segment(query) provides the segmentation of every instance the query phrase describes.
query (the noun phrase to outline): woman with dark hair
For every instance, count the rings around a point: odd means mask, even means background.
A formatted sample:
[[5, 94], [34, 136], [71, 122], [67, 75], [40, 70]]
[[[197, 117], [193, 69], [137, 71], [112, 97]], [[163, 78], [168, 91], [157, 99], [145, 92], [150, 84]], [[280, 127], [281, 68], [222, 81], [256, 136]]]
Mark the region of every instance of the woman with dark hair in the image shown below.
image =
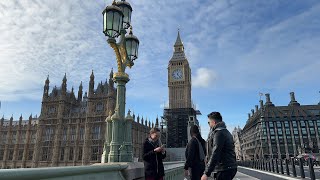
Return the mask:
[[145, 173], [145, 180], [163, 180], [164, 174], [164, 169], [163, 160], [166, 156], [166, 151], [160, 140], [160, 130], [157, 128], [153, 128], [150, 130], [150, 134], [149, 136], [145, 141], [143, 145], [143, 157]]
[[190, 128], [190, 133], [191, 139], [188, 143], [185, 154], [186, 158], [185, 167], [184, 165], [185, 172], [185, 176], [188, 176], [190, 173], [191, 179], [192, 180], [200, 180], [201, 176], [202, 176], [205, 169], [205, 162], [206, 150], [205, 141], [201, 136], [198, 126], [194, 125]]

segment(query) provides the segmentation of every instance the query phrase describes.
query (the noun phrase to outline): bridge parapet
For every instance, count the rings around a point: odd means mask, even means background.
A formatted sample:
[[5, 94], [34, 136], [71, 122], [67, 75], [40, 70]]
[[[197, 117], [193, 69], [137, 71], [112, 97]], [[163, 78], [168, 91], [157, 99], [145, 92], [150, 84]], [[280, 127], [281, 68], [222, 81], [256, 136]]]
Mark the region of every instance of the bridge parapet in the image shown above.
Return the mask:
[[[89, 166], [75, 166], [40, 168], [31, 168], [9, 169], [4, 169], [0, 170], [0, 175], [1, 179], [12, 180], [41, 180], [78, 180], [97, 179], [95, 180], [104, 179], [120, 180], [131, 179], [140, 180], [144, 179], [144, 168], [143, 163], [139, 162], [133, 163], [116, 163], [100, 164], [96, 164]], [[183, 170], [184, 162], [164, 162], [165, 172], [165, 180], [183, 179]]]

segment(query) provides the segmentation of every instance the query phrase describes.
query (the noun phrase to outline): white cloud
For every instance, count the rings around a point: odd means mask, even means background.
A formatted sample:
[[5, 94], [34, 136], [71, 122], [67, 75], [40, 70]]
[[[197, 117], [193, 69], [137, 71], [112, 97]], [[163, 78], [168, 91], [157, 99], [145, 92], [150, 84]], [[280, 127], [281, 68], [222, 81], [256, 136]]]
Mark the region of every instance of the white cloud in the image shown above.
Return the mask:
[[83, 80], [85, 88], [90, 75], [91, 69], [94, 69], [96, 74], [96, 83], [105, 80], [111, 67], [115, 63], [112, 59], [114, 55], [108, 56], [112, 52], [105, 41], [104, 35], [101, 31], [101, 11], [104, 5], [94, 2], [76, 1], [78, 2], [46, 1], [37, 0], [29, 1], [10, 1], [0, 1], [0, 10], [1, 14], [0, 19], [0, 83], [0, 99], [9, 101], [18, 100], [23, 98], [40, 100], [42, 96], [42, 88], [47, 75], [50, 75], [50, 82], [51, 87], [55, 85], [60, 86], [62, 78], [65, 72], [67, 73], [68, 83], [68, 90], [73, 86], [77, 87]]
[[200, 87], [198, 88], [204, 87], [202, 88], [212, 87], [212, 86], [217, 78], [217, 75], [215, 71], [207, 68], [201, 68], [197, 69], [196, 73], [192, 78], [192, 85], [195, 87]]

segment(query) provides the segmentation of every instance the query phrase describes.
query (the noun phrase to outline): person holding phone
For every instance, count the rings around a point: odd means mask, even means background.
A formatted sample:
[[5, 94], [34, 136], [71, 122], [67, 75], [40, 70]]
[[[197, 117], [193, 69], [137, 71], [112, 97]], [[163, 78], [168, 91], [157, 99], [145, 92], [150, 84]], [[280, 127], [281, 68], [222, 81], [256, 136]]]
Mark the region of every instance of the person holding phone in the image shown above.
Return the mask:
[[143, 145], [143, 157], [145, 173], [145, 180], [163, 180], [164, 175], [164, 171], [163, 160], [166, 156], [165, 145], [162, 144], [160, 140], [160, 130], [157, 128], [151, 128], [150, 133], [148, 139], [147, 137]]

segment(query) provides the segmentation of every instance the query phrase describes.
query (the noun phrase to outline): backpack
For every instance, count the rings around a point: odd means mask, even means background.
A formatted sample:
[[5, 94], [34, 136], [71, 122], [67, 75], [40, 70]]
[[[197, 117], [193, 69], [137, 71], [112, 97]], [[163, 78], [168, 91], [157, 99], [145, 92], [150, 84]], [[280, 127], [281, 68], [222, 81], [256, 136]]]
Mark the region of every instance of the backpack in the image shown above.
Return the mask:
[[204, 161], [205, 160], [205, 156], [203, 148], [201, 143], [195, 136], [196, 141], [197, 139], [199, 151], [200, 161]]

